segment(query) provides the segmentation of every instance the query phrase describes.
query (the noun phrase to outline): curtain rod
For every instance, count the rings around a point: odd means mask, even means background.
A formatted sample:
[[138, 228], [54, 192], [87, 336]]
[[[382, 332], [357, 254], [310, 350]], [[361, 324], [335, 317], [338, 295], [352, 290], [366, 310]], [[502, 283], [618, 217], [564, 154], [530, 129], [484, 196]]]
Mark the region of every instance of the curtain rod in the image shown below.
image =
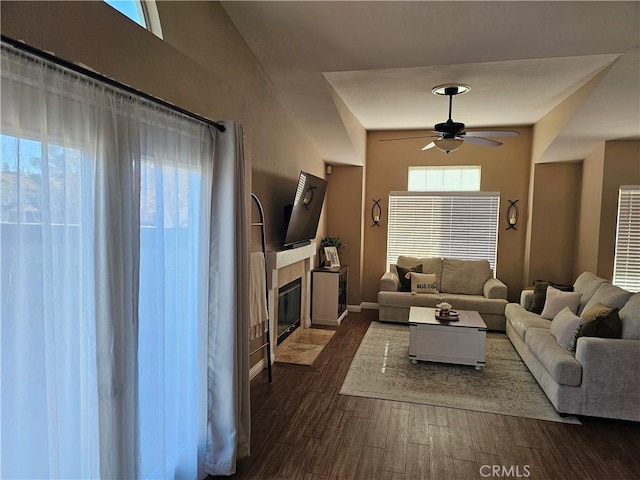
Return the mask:
[[0, 33], [1, 40], [6, 43], [18, 49], [34, 55], [49, 61], [95, 80], [102, 82], [131, 94], [138, 96], [148, 101], [155, 103], [212, 126], [216, 128], [219, 132], [225, 132], [226, 129], [224, 125], [189, 111], [163, 100], [126, 85], [96, 72], [73, 63], [69, 62], [51, 54], [1, 34]]

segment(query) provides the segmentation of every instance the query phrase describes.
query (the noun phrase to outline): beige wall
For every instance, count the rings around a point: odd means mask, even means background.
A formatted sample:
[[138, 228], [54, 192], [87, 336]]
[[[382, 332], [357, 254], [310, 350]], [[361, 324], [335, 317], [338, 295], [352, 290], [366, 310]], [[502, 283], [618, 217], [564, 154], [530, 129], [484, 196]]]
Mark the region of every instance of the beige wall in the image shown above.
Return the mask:
[[327, 197], [325, 207], [327, 214], [326, 232], [328, 236], [339, 236], [347, 245], [340, 253], [340, 263], [349, 267], [348, 297], [348, 305], [359, 305], [361, 301], [362, 248], [361, 244], [363, 224], [366, 220], [362, 214], [362, 210], [364, 187], [363, 167], [349, 166], [333, 166], [331, 175], [326, 176], [328, 180]]
[[583, 168], [581, 198], [578, 225], [578, 242], [576, 252], [575, 273], [587, 271], [595, 273], [597, 271], [599, 235], [594, 233], [600, 231], [600, 213], [602, 197], [602, 186], [604, 163], [604, 142], [583, 160]]
[[521, 212], [520, 226], [526, 225], [527, 199], [531, 158], [531, 127], [516, 127], [521, 135], [516, 138], [507, 138], [501, 147], [495, 148], [467, 145], [448, 155], [434, 149], [421, 152], [421, 148], [429, 140], [413, 140], [381, 142], [384, 138], [413, 135], [417, 132], [370, 132], [368, 136], [365, 199], [382, 198], [383, 213], [382, 228], [370, 228], [365, 225], [364, 234], [362, 302], [376, 302], [380, 278], [385, 269], [388, 199], [390, 191], [402, 191], [407, 189], [408, 166], [433, 166], [478, 165], [482, 167], [481, 190], [500, 192], [501, 200], [497, 270], [497, 276], [509, 286], [509, 299], [516, 300], [522, 287], [525, 230], [521, 227], [516, 230], [507, 230], [505, 217], [509, 199], [514, 200], [518, 199]]
[[605, 153], [602, 186], [602, 199], [598, 251], [597, 274], [604, 278], [612, 279], [614, 262], [617, 221], [617, 214], [619, 190], [621, 185], [640, 185], [640, 141], [610, 141], [605, 143]]
[[615, 251], [615, 244], [618, 192], [621, 185], [640, 185], [640, 141], [635, 140], [608, 141], [600, 145], [584, 160], [581, 205], [578, 228], [578, 239], [574, 275], [576, 276], [585, 271], [590, 271], [604, 278], [611, 279], [613, 275], [613, 266]]
[[[253, 55], [218, 2], [157, 2], [164, 37], [163, 41], [100, 1], [90, 2], [0, 2], [2, 33], [41, 49], [52, 52], [66, 60], [84, 64], [101, 73], [145, 92], [212, 119], [234, 119], [244, 124], [246, 158], [252, 164], [253, 190], [260, 198], [266, 211], [268, 247], [277, 250], [283, 239], [284, 205], [291, 202], [299, 171], [304, 170], [324, 178], [324, 163], [314, 146], [287, 109], [281, 104]], [[318, 239], [325, 231], [322, 219]]]
[[574, 263], [577, 240], [576, 235], [577, 230], [582, 174], [582, 162], [558, 163], [538, 164], [534, 166], [532, 197], [529, 227], [530, 244], [527, 252], [528, 260], [525, 264], [525, 283], [530, 286], [535, 279], [544, 279], [559, 283], [572, 284], [574, 280]]

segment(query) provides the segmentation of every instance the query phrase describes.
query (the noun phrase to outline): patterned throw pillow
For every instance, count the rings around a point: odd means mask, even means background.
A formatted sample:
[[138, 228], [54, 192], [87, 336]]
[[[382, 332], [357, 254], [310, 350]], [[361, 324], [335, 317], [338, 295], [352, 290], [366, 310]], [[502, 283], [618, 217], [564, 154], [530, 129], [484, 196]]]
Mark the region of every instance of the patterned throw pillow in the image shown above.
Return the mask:
[[406, 275], [411, 272], [422, 273], [422, 264], [419, 264], [413, 267], [406, 267], [396, 266], [396, 268], [400, 284], [399, 291], [404, 292], [411, 292], [411, 281], [410, 276]]
[[438, 293], [436, 279], [436, 274], [425, 274], [421, 273], [409, 272], [408, 275], [410, 275], [411, 281], [411, 294], [425, 294], [429, 293], [433, 294]]
[[575, 351], [576, 342], [579, 330], [583, 323], [583, 319], [579, 317], [572, 312], [569, 307], [564, 307], [553, 319], [550, 326], [550, 332], [556, 339], [559, 346], [569, 351]]

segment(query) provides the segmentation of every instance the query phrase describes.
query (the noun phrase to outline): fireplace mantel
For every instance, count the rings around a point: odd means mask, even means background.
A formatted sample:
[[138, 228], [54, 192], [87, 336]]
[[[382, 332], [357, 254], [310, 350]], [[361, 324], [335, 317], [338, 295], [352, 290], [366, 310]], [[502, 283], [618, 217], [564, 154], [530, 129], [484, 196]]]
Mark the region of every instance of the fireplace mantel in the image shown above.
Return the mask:
[[277, 308], [278, 288], [296, 278], [302, 278], [302, 285], [301, 328], [307, 328], [311, 327], [310, 311], [311, 289], [311, 271], [315, 265], [315, 258], [317, 251], [317, 245], [315, 240], [308, 245], [281, 251], [268, 251], [266, 257], [268, 301], [269, 319], [269, 327], [271, 334], [271, 359], [275, 361], [275, 349], [277, 337]]

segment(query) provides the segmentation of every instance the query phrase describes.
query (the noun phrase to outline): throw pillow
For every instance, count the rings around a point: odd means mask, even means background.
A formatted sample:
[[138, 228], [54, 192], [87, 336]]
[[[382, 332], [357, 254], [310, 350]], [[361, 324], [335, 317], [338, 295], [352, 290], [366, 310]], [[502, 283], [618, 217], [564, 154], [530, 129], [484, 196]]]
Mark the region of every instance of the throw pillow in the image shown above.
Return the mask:
[[621, 338], [622, 330], [622, 322], [619, 316], [618, 309], [609, 310], [591, 320], [585, 321], [579, 330], [577, 337], [588, 337], [611, 338]]
[[568, 351], [575, 351], [576, 342], [579, 330], [583, 324], [583, 320], [579, 317], [568, 307], [564, 307], [561, 311], [556, 314], [553, 319], [550, 326], [550, 333], [556, 340], [559, 346]]
[[400, 283], [400, 292], [411, 292], [411, 281], [410, 276], [407, 274], [413, 272], [422, 273], [422, 264], [419, 264], [413, 267], [402, 267], [397, 265], [396, 268], [398, 276]]
[[601, 303], [597, 303], [599, 304], [594, 305], [588, 309], [585, 309], [580, 316], [585, 321], [583, 322], [587, 322], [597, 319], [595, 318], [606, 316], [610, 314], [614, 309], [608, 307]]
[[566, 285], [556, 284], [552, 282], [543, 280], [534, 280], [534, 286], [533, 299], [530, 311], [537, 314], [541, 314], [543, 310], [545, 304], [546, 298], [547, 287], [552, 286], [557, 289], [562, 291], [571, 292], [573, 291], [573, 285]]
[[545, 305], [541, 314], [541, 317], [549, 320], [552, 320], [563, 308], [568, 307], [574, 314], [577, 312], [582, 294], [578, 292], [564, 292], [551, 286], [550, 285], [547, 289]]
[[433, 294], [438, 293], [436, 279], [436, 274], [427, 274], [421, 273], [409, 272], [411, 280], [411, 294], [426, 294], [430, 293]]

